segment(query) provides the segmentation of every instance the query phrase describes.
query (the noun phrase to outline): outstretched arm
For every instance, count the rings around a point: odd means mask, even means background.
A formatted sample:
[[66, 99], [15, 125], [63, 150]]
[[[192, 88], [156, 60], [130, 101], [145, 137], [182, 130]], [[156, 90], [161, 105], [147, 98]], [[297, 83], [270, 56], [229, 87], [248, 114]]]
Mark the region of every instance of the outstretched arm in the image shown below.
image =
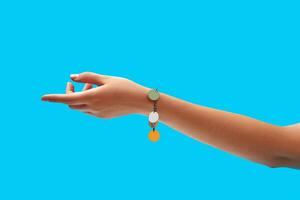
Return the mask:
[[[207, 144], [253, 161], [261, 163], [271, 167], [276, 167], [283, 166], [296, 168], [300, 168], [300, 126], [295, 125], [282, 127], [269, 124], [241, 115], [214, 109], [190, 103], [162, 93], [158, 104], [158, 111], [160, 115], [160, 120], [169, 126], [187, 135]], [[109, 118], [136, 113], [144, 115], [148, 115], [151, 110], [153, 105], [147, 98], [147, 94], [150, 89], [137, 84], [127, 79], [90, 73], [83, 73], [71, 77], [74, 81], [79, 82], [86, 83], [84, 91], [75, 93], [73, 84], [68, 83], [66, 94], [54, 94], [42, 96], [42, 100], [68, 104], [71, 108], [102, 118]], [[92, 83], [100, 87], [92, 88]]]

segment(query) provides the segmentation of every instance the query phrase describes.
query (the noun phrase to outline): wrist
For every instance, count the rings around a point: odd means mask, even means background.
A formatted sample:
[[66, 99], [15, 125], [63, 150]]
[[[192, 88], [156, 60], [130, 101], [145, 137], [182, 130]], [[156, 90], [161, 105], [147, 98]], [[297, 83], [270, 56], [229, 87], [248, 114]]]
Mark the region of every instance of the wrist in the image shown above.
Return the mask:
[[142, 88], [138, 94], [137, 100], [136, 103], [137, 113], [143, 115], [148, 115], [151, 111], [153, 107], [153, 102], [151, 102], [148, 98], [148, 93], [151, 89], [146, 87], [142, 87]]

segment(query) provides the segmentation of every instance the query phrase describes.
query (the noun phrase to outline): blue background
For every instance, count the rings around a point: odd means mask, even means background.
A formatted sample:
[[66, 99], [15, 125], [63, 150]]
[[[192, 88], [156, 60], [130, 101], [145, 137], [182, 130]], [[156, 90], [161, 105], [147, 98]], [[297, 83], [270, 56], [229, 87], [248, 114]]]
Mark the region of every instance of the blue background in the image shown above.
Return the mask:
[[70, 74], [91, 71], [104, 74], [126, 77], [148, 87], [157, 87], [161, 91], [195, 103], [247, 115], [273, 124], [284, 125], [298, 122], [300, 113], [299, 74], [299, 34], [299, 4], [294, 1], [110, 1], [0, 1], [1, 126], [0, 131], [0, 199], [226, 199], [299, 199], [299, 186], [300, 174], [298, 170], [281, 168], [273, 169], [242, 159], [198, 142], [164, 125], [160, 124], [161, 140], [154, 144], [148, 141], [147, 136], [149, 130], [146, 117], [134, 115], [108, 120], [97, 119], [69, 109], [63, 105], [40, 102], [40, 96], [46, 93], [63, 93]]

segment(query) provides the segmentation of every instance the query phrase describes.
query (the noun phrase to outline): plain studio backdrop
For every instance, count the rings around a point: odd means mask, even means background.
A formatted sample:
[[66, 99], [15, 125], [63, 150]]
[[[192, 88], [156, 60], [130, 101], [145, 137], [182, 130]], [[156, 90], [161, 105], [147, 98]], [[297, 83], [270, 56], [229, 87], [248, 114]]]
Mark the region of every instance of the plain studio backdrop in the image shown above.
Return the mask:
[[[0, 132], [0, 199], [184, 199], [299, 199], [299, 189], [300, 171], [291, 169], [273, 169], [245, 160], [198, 142], [162, 124], [158, 127], [161, 133], [161, 140], [152, 144], [147, 137], [149, 130], [146, 116], [133, 115], [109, 120], [97, 119], [69, 109], [64, 105], [41, 102], [39, 97], [46, 93], [63, 93], [70, 74], [87, 71], [129, 78], [144, 85], [195, 103], [242, 114], [277, 125], [286, 125], [300, 121], [299, 63], [299, 23], [300, 17], [298, 1], [137, 1], [0, 1], [0, 11], [1, 123]], [[76, 84], [77, 89], [81, 89], [82, 85]]]

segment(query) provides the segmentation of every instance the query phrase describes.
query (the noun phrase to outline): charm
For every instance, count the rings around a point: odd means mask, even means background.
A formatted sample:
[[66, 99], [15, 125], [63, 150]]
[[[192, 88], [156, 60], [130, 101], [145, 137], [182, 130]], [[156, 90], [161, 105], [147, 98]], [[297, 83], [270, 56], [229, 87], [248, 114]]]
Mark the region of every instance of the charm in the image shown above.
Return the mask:
[[152, 111], [149, 115], [148, 119], [150, 123], [156, 123], [159, 119], [159, 114], [156, 112]]
[[156, 142], [159, 140], [160, 136], [159, 132], [156, 130], [151, 130], [149, 134], [148, 133], [148, 138], [151, 140], [149, 141]]
[[160, 96], [157, 90], [150, 90], [148, 93], [148, 98], [152, 101], [157, 101], [158, 100]]

